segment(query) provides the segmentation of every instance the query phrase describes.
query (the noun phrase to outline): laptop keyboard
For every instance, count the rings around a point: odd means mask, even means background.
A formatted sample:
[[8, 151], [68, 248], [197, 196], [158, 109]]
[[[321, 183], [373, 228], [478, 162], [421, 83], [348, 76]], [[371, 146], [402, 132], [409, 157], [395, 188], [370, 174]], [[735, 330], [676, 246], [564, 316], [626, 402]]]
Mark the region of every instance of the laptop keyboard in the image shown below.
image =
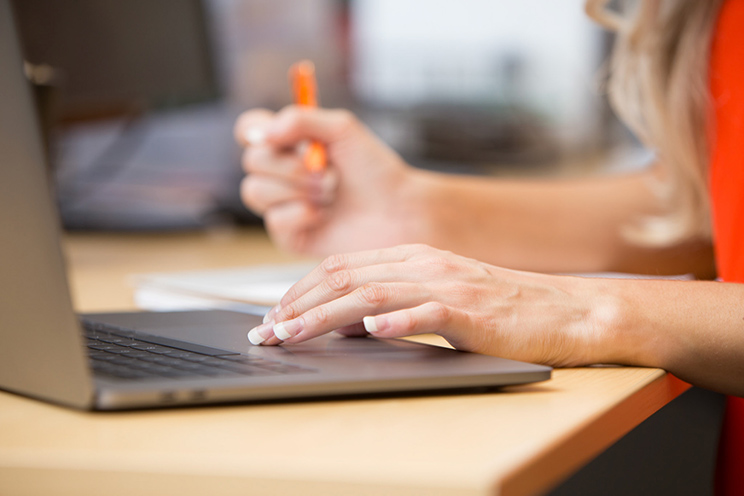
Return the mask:
[[90, 363], [95, 375], [116, 380], [137, 380], [188, 379], [210, 377], [228, 377], [281, 375], [313, 372], [317, 370], [257, 357], [252, 357], [232, 352], [157, 336], [135, 333], [131, 330], [82, 319], [82, 325], [86, 338]]

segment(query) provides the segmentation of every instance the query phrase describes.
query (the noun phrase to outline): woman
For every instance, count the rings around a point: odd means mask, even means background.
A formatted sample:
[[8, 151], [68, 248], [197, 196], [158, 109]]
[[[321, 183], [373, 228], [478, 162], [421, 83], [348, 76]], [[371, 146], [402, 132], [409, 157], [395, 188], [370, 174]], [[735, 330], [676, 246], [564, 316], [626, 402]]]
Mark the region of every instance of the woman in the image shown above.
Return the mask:
[[[744, 432], [744, 159], [744, 68], [744, 0], [644, 0], [628, 17], [609, 12], [601, 0], [587, 2], [587, 11], [600, 23], [619, 32], [609, 90], [617, 112], [657, 154], [657, 163], [643, 172], [627, 176], [560, 182], [513, 181], [447, 176], [412, 169], [346, 112], [289, 108], [275, 114], [261, 110], [244, 113], [236, 127], [237, 138], [246, 145], [243, 197], [247, 205], [262, 215], [274, 240], [285, 249], [316, 255], [368, 250], [330, 257], [289, 291], [248, 338], [255, 344], [296, 343], [333, 330], [392, 337], [435, 331], [459, 349], [560, 366], [608, 363], [661, 367], [696, 385], [730, 394], [722, 442], [718, 489], [727, 495], [744, 492]], [[587, 279], [542, 273], [605, 271], [712, 274], [714, 256], [721, 282]], [[319, 176], [305, 172], [293, 147], [310, 138], [327, 144], [329, 171]]]

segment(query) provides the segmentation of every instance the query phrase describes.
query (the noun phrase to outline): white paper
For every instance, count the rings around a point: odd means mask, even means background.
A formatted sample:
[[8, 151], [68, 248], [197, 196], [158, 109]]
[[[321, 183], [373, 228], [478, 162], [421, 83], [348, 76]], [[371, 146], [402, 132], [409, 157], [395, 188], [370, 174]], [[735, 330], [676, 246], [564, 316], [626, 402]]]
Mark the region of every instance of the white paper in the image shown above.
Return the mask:
[[276, 305], [290, 287], [311, 271], [315, 264], [301, 264], [253, 266], [201, 271], [141, 274], [133, 276], [132, 282], [135, 287], [135, 303], [141, 308], [151, 310], [167, 310], [193, 308], [232, 308], [258, 312]]

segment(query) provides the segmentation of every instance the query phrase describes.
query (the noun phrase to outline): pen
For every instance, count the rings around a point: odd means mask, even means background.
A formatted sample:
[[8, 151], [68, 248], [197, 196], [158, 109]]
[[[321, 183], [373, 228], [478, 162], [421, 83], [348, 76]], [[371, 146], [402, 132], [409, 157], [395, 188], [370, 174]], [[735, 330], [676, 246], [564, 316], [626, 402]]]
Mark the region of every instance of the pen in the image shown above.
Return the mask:
[[[317, 107], [317, 88], [314, 64], [308, 60], [303, 60], [294, 64], [290, 68], [289, 73], [295, 104], [303, 106]], [[311, 172], [320, 172], [324, 170], [326, 166], [326, 151], [324, 147], [321, 143], [312, 140], [308, 145], [304, 155], [304, 165]]]

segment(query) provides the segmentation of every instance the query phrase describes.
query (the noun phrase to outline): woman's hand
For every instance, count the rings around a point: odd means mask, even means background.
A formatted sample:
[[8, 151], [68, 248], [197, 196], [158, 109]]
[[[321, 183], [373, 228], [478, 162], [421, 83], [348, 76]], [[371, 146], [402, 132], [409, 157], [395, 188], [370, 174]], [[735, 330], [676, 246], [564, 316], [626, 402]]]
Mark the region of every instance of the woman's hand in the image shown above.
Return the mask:
[[[323, 256], [332, 253], [395, 245], [408, 240], [425, 225], [416, 214], [422, 209], [416, 197], [416, 173], [365, 128], [353, 115], [346, 111], [319, 109], [290, 106], [275, 114], [266, 110], [253, 110], [242, 115], [236, 123], [235, 132], [237, 140], [246, 147], [243, 159], [243, 167], [247, 175], [242, 184], [242, 197], [246, 205], [264, 218], [266, 226], [272, 238], [281, 248], [298, 253]], [[328, 163], [326, 171], [311, 174], [303, 165], [301, 147], [309, 140], [319, 141], [327, 148]]]
[[503, 269], [422, 245], [406, 245], [393, 248], [329, 257], [311, 273], [293, 287], [266, 317], [266, 323], [250, 331], [249, 339], [255, 344], [297, 343], [340, 328], [345, 334], [367, 332], [378, 337], [389, 338], [424, 333], [438, 333], [458, 349], [559, 366], [578, 365], [613, 359], [598, 353], [600, 337], [605, 341], [613, 326], [617, 303], [602, 286], [606, 284], [604, 280], [544, 275]]

